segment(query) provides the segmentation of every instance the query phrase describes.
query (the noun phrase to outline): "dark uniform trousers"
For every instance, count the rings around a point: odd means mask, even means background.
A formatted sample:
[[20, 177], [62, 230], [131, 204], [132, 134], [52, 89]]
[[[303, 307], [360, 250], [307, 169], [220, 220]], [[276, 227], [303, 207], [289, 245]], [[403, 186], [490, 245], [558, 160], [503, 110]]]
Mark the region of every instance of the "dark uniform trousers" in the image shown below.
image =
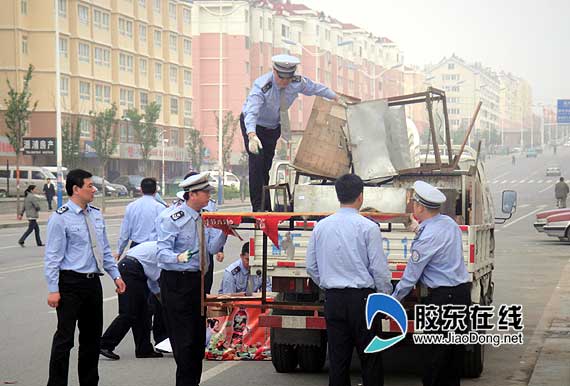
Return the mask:
[[[463, 368], [465, 347], [462, 345], [430, 345], [426, 347], [426, 359], [423, 380], [423, 386], [459, 386]], [[439, 287], [435, 289], [430, 289], [427, 297], [423, 303], [442, 306], [449, 304], [470, 306], [471, 302], [470, 291], [471, 287], [469, 282], [453, 287]], [[468, 327], [469, 325], [468, 317], [466, 321]], [[467, 331], [454, 331], [460, 333]]]
[[[245, 147], [249, 157], [249, 179], [250, 199], [253, 211], [257, 213], [266, 209], [261, 207], [263, 186], [269, 184], [269, 172], [271, 168], [275, 152], [276, 143], [281, 134], [281, 127], [274, 129], [269, 129], [262, 126], [256, 126], [256, 133], [261, 142], [263, 147], [258, 155], [252, 154], [248, 149], [249, 141], [244, 120], [243, 112], [240, 116], [240, 124]], [[265, 197], [266, 206], [270, 211], [270, 197], [268, 192]]]
[[201, 272], [196, 272], [162, 270], [160, 280], [161, 294], [166, 325], [177, 367], [176, 376], [176, 386], [197, 386], [200, 382], [202, 370], [202, 363], [205, 352], [206, 323], [205, 316], [201, 316]]
[[374, 322], [371, 330], [367, 330], [365, 311], [367, 296], [375, 291], [371, 289], [358, 289], [347, 288], [343, 289], [327, 289], [325, 293], [325, 314], [327, 329], [328, 345], [330, 366], [329, 371], [329, 386], [350, 386], [350, 368], [352, 353], [355, 346], [361, 363], [363, 386], [377, 386], [384, 385], [383, 365], [381, 353], [365, 354], [364, 350], [374, 337], [378, 327], [378, 321]]
[[119, 313], [104, 333], [101, 339], [101, 349], [114, 350], [117, 345], [121, 342], [130, 329], [132, 329], [135, 346], [135, 355], [143, 355], [152, 352], [153, 348], [150, 342], [150, 333], [151, 327], [148, 315], [148, 299], [150, 291], [147, 284], [147, 278], [141, 263], [132, 257], [126, 256], [118, 264], [119, 272], [127, 287], [125, 293], [118, 295], [118, 301]]
[[209, 258], [209, 263], [208, 270], [204, 276], [204, 282], [205, 294], [210, 294], [213, 283], [213, 277], [214, 259], [212, 254], [208, 254]]
[[60, 301], [56, 310], [58, 321], [57, 327], [53, 340], [49, 368], [48, 386], [64, 386], [68, 384], [68, 379], [70, 352], [74, 345], [75, 325], [79, 327], [78, 372], [80, 386], [92, 386], [97, 385], [99, 380], [98, 369], [100, 342], [103, 321], [102, 290], [99, 275], [89, 275], [68, 271], [60, 271], [59, 282]]

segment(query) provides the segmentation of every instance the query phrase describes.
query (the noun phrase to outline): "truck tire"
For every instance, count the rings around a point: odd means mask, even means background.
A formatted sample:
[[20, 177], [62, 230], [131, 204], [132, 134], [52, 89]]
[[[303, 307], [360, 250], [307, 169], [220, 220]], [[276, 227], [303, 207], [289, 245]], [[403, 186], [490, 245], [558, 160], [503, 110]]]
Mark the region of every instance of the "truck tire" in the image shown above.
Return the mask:
[[477, 344], [465, 348], [464, 360], [463, 377], [468, 378], [478, 378], [481, 374], [483, 370], [484, 364], [484, 345]]
[[323, 332], [322, 335], [321, 344], [318, 346], [298, 346], [298, 356], [299, 364], [302, 370], [306, 372], [320, 372], [325, 364], [327, 350], [327, 346], [326, 333]]
[[278, 343], [274, 343], [273, 339], [271, 339], [271, 352], [272, 362], [276, 371], [279, 373], [287, 373], [292, 372], [296, 369], [298, 360], [297, 353], [297, 348], [293, 345], [284, 344]]

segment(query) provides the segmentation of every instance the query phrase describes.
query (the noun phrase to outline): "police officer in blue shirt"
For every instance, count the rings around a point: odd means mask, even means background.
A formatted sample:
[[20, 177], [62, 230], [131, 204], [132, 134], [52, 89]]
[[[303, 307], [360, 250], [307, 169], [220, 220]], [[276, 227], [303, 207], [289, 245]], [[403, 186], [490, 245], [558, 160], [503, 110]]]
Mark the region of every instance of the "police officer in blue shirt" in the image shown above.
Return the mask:
[[[212, 254], [208, 254], [209, 261], [208, 270], [204, 277], [204, 288], [206, 294], [210, 294], [213, 283], [214, 260], [214, 256]], [[200, 211], [203, 212], [217, 212], [217, 207], [215, 200], [210, 199], [207, 206]], [[224, 254], [222, 250], [216, 254], [216, 259], [218, 262], [222, 262], [224, 258]], [[185, 201], [183, 197], [185, 193], [184, 191], [181, 191], [176, 194], [181, 203]], [[191, 171], [184, 177], [185, 179], [191, 176], [197, 175], [200, 173], [193, 171]]]
[[[299, 94], [311, 96], [316, 95], [335, 100], [339, 100], [338, 96], [331, 90], [325, 86], [314, 82], [307, 77], [295, 75], [296, 68], [300, 62], [298, 58], [288, 55], [277, 55], [272, 58], [273, 70], [256, 79], [242, 109], [240, 117], [240, 124], [245, 145], [249, 158], [249, 179], [250, 197], [252, 208], [255, 212], [265, 210], [261, 206], [263, 186], [269, 184], [269, 172], [271, 168], [277, 141], [282, 133], [286, 140], [290, 140], [290, 130], [288, 110]], [[269, 194], [264, 202], [269, 203]]]
[[210, 192], [215, 189], [208, 183], [208, 173], [203, 173], [186, 178], [179, 186], [184, 189], [184, 203], [178, 206], [173, 206], [162, 212], [157, 220], [158, 245], [158, 267], [162, 269], [160, 280], [161, 294], [166, 322], [175, 360], [177, 365], [176, 386], [199, 385], [201, 376], [206, 332], [206, 318], [201, 315], [201, 282], [200, 243], [204, 243], [207, 252], [214, 254], [221, 250], [227, 238], [219, 229], [206, 228], [203, 241], [199, 233], [201, 221], [200, 211], [209, 204]]
[[79, 326], [79, 384], [83, 386], [93, 386], [99, 383], [98, 367], [99, 351], [103, 320], [102, 288], [99, 278], [105, 270], [114, 281], [119, 294], [124, 292], [126, 287], [121, 277], [109, 246], [103, 217], [99, 209], [91, 205], [96, 190], [91, 179], [92, 174], [84, 170], [76, 169], [69, 172], [66, 179], [66, 190], [70, 198], [68, 202], [52, 214], [48, 222], [45, 256], [45, 275], [49, 291], [47, 302], [50, 307], [56, 308], [58, 322], [53, 341], [50, 360], [48, 386], [67, 385], [68, 377], [70, 351], [74, 344], [75, 325]]
[[[402, 300], [419, 281], [428, 288], [428, 296], [425, 300], [426, 304], [441, 305], [470, 305], [470, 290], [469, 275], [466, 268], [463, 255], [461, 230], [456, 222], [448, 216], [440, 214], [440, 207], [446, 200], [445, 195], [435, 187], [423, 181], [416, 181], [414, 185], [413, 208], [413, 214], [419, 222], [419, 227], [416, 223], [411, 226], [416, 233], [411, 249], [411, 256], [408, 261], [405, 271], [393, 294], [398, 300]], [[460, 345], [430, 345], [426, 356], [427, 360], [423, 377], [423, 385], [459, 385], [463, 366], [464, 346]]]
[[119, 295], [119, 314], [107, 328], [101, 339], [101, 355], [113, 360], [119, 360], [120, 356], [112, 351], [132, 328], [135, 345], [135, 358], [159, 358], [163, 356], [161, 353], [154, 351], [150, 338], [151, 324], [148, 315], [149, 304], [148, 300], [150, 293], [157, 298], [161, 295], [158, 283], [160, 272], [156, 258], [157, 241], [148, 241], [137, 245], [126, 252], [126, 256], [122, 258], [118, 264], [121, 275], [127, 286], [125, 293]]
[[123, 253], [130, 239], [131, 242], [130, 246], [131, 248], [139, 244], [148, 241], [154, 241], [157, 239], [155, 225], [155, 221], [158, 215], [167, 207], [155, 198], [157, 189], [157, 181], [153, 178], [143, 178], [140, 185], [143, 196], [127, 206], [120, 230], [120, 235], [118, 243], [117, 260]]
[[325, 308], [330, 366], [329, 367], [329, 386], [343, 386], [350, 385], [350, 366], [353, 347], [356, 346], [361, 363], [363, 386], [383, 385], [383, 367], [381, 353], [365, 354], [364, 350], [375, 335], [376, 321], [372, 330], [368, 330], [365, 314], [366, 301], [369, 294], [379, 292], [388, 294], [392, 292], [391, 275], [383, 249], [381, 231], [377, 224], [359, 214], [363, 201], [363, 180], [355, 174], [346, 174], [336, 180], [335, 189], [341, 207], [336, 213], [318, 222], [311, 235], [307, 248], [306, 262], [308, 274], [317, 285], [325, 290]]
[[[227, 294], [244, 292], [248, 295], [252, 293], [261, 291], [262, 283], [263, 283], [260, 269], [255, 275], [251, 275], [249, 263], [249, 242], [247, 242], [242, 245], [242, 249], [240, 255], [240, 259], [231, 264], [224, 270], [224, 274], [219, 292], [221, 294]], [[267, 291], [271, 291], [271, 283], [269, 278], [267, 278], [266, 285]]]

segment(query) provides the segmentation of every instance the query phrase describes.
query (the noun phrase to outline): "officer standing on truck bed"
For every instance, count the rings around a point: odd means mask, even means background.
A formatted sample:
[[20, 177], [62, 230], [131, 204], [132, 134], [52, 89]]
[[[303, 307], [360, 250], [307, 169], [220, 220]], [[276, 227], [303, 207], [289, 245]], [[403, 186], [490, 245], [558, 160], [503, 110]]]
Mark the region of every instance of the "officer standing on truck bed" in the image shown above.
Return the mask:
[[[445, 195], [435, 187], [422, 181], [416, 181], [414, 185], [413, 212], [419, 223], [413, 221], [411, 228], [416, 234], [411, 246], [411, 255], [403, 275], [392, 296], [401, 301], [419, 281], [428, 288], [428, 296], [423, 303], [440, 306], [450, 304], [470, 306], [470, 290], [469, 275], [464, 263], [462, 245], [462, 233], [456, 222], [448, 216], [440, 214], [440, 207], [446, 200]], [[423, 386], [440, 385], [459, 385], [463, 366], [464, 350], [464, 345], [429, 345], [423, 379]]]
[[364, 350], [375, 335], [375, 328], [368, 330], [365, 314], [366, 303], [368, 295], [378, 291], [389, 295], [392, 291], [391, 276], [383, 249], [381, 232], [377, 224], [359, 214], [363, 201], [363, 180], [355, 174], [347, 174], [340, 177], [335, 183], [335, 190], [341, 207], [336, 213], [318, 222], [312, 233], [307, 247], [306, 262], [308, 273], [316, 284], [325, 291], [325, 316], [327, 329], [329, 358], [329, 386], [343, 386], [350, 385], [350, 366], [352, 353], [355, 345], [361, 362], [363, 386], [379, 386], [384, 384], [382, 357], [381, 353], [365, 354]]
[[[263, 186], [269, 184], [269, 172], [271, 168], [277, 141], [282, 134], [286, 141], [290, 141], [290, 126], [288, 110], [300, 93], [309, 96], [315, 95], [339, 101], [339, 97], [331, 90], [322, 84], [316, 83], [304, 76], [295, 75], [296, 68], [300, 62], [298, 58], [288, 55], [277, 55], [272, 57], [273, 70], [256, 79], [244, 104], [240, 118], [240, 125], [245, 145], [249, 158], [249, 178], [250, 198], [253, 212], [265, 210], [261, 206]], [[269, 197], [267, 193], [265, 202], [269, 204]]]

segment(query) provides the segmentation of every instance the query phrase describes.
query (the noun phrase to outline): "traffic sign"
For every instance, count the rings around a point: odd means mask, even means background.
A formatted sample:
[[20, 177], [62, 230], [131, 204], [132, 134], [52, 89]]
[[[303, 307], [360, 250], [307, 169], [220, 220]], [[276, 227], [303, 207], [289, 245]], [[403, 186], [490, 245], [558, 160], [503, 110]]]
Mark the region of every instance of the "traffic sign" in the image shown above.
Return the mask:
[[570, 100], [566, 99], [559, 99], [557, 102], [557, 123], [560, 124], [570, 124]]

